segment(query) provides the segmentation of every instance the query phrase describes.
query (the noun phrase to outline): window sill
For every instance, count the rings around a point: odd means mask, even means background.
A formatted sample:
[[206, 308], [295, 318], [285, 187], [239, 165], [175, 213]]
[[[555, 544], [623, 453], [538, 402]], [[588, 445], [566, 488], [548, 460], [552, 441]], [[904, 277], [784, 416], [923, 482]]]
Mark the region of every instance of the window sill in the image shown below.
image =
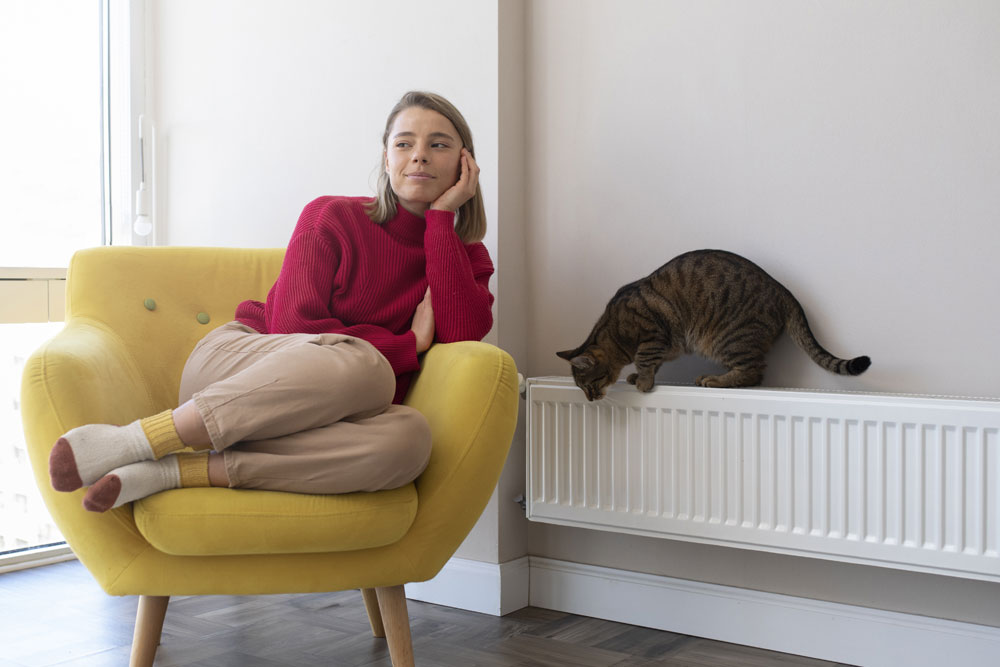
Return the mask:
[[52, 545], [22, 550], [0, 555], [0, 574], [76, 559], [75, 555], [66, 543]]

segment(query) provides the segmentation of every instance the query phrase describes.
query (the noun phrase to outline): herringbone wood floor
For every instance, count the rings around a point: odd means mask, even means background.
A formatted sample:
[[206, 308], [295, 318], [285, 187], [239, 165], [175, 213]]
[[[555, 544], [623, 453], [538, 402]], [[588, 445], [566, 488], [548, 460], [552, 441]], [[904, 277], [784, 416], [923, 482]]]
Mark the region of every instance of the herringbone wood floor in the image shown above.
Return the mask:
[[[526, 667], [530, 666], [617, 667], [663, 666], [668, 667], [820, 667], [831, 663], [529, 607], [501, 618], [411, 601], [408, 605], [417, 664], [422, 667]], [[170, 601], [156, 663], [160, 666], [240, 667], [337, 666], [391, 667], [385, 641], [372, 638], [359, 591], [306, 595], [177, 597]], [[78, 561], [69, 562], [0, 575], [0, 667], [63, 665], [76, 667], [121, 666], [128, 662], [137, 597], [115, 598], [104, 594]]]

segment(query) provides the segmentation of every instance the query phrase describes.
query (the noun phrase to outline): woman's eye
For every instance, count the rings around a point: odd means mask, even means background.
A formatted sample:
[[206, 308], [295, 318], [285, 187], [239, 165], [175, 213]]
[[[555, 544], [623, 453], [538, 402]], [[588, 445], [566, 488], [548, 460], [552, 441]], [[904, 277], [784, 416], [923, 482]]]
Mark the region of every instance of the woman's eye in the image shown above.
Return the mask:
[[448, 144], [438, 142], [433, 144], [432, 143], [432, 147], [437, 148], [448, 148]]
[[405, 148], [409, 146], [408, 142], [397, 142], [395, 146], [397, 147], [395, 148]]

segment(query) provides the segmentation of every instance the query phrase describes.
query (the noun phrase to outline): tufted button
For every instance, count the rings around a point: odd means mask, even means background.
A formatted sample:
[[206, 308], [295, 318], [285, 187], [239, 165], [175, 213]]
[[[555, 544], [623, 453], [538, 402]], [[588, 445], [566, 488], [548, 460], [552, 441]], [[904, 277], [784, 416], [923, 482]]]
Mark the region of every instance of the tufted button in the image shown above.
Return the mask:
[[144, 307], [148, 310], [151, 311], [155, 310], [156, 306], [155, 300], [151, 298], [146, 298], [143, 302]]
[[202, 324], [208, 324], [210, 320], [210, 316], [204, 312], [199, 312], [196, 317], [197, 321]]

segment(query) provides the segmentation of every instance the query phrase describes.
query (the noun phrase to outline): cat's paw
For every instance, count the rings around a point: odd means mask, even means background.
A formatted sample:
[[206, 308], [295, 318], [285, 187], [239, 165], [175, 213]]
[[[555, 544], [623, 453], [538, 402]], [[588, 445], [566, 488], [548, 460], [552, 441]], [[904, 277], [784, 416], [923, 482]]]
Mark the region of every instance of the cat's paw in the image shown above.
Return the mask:
[[632, 373], [626, 377], [626, 382], [630, 384], [635, 385], [638, 377], [638, 373]]
[[704, 375], [697, 378], [695, 382], [699, 385], [704, 387], [721, 388], [735, 388], [755, 386], [761, 383], [762, 376], [761, 372], [752, 369], [747, 371], [741, 370], [732, 370], [727, 373], [720, 375]]
[[642, 392], [647, 392], [651, 391], [654, 385], [654, 377], [641, 377], [636, 380], [635, 384], [637, 389]]
[[703, 375], [696, 378], [695, 383], [696, 384], [703, 387], [718, 387], [729, 386], [721, 381], [721, 376], [717, 375]]

